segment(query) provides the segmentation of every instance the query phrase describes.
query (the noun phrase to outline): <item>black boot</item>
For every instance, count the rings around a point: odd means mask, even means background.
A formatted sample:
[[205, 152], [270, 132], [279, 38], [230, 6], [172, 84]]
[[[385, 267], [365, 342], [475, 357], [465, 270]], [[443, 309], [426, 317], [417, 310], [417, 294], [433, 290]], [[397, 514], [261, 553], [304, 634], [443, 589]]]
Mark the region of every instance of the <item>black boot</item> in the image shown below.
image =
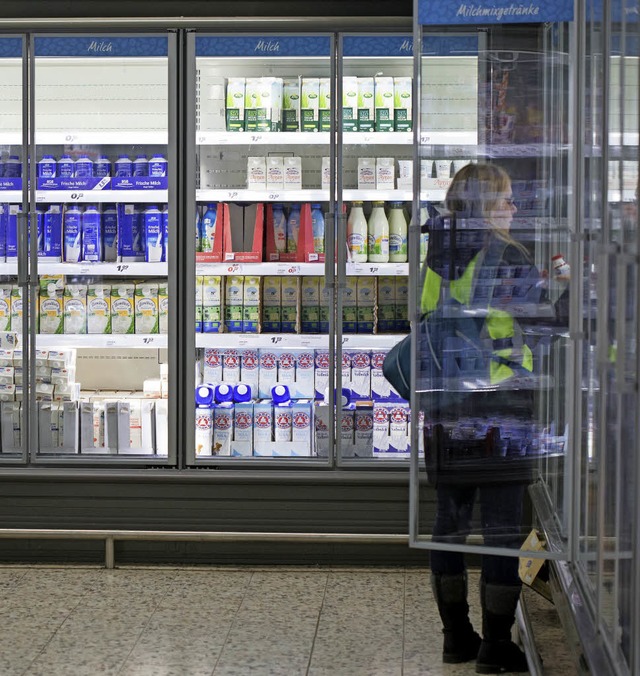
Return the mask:
[[511, 630], [515, 620], [515, 613], [521, 589], [520, 585], [506, 585], [486, 584], [481, 580], [481, 598], [483, 614], [483, 637], [476, 661], [476, 673], [485, 674], [493, 674], [507, 672], [513, 672], [524, 673], [529, 671], [526, 656], [511, 639]]
[[457, 575], [439, 574], [431, 574], [431, 580], [432, 588], [443, 624], [444, 643], [443, 648], [443, 662], [452, 664], [470, 661], [476, 658], [481, 640], [478, 634], [474, 630], [469, 620], [469, 607], [467, 601], [467, 584], [466, 573]]

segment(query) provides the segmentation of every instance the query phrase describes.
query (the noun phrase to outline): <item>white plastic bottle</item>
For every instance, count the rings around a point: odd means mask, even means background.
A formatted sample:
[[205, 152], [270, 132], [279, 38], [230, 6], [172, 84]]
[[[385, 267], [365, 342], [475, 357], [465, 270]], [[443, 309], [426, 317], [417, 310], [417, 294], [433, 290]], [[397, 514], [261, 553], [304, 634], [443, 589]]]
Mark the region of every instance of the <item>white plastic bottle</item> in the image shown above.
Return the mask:
[[368, 223], [368, 257], [370, 262], [384, 263], [389, 262], [389, 224], [384, 209], [384, 201], [373, 202], [373, 208]]
[[389, 227], [389, 261], [399, 263], [407, 262], [408, 256], [407, 240], [408, 232], [408, 227], [403, 208], [402, 202], [391, 202], [388, 219]]
[[367, 262], [368, 242], [367, 243], [368, 231], [367, 222], [363, 210], [363, 203], [355, 200], [352, 204], [347, 223], [347, 244], [350, 255], [353, 262]]

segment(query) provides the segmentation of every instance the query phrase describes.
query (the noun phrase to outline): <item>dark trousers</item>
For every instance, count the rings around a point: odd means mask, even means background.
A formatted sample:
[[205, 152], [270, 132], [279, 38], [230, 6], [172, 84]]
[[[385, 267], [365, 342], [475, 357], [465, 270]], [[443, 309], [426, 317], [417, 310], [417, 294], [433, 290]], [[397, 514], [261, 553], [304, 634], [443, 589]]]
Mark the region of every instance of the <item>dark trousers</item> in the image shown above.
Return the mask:
[[[437, 489], [437, 509], [433, 533], [433, 541], [451, 544], [463, 544], [471, 530], [471, 520], [475, 500], [479, 498], [482, 532], [485, 546], [519, 549], [524, 539], [521, 531], [524, 493], [526, 488], [525, 483], [506, 483], [504, 484], [460, 485], [440, 484]], [[518, 567], [519, 559], [514, 556], [505, 557], [492, 555], [482, 557], [482, 575], [486, 584], [519, 585]], [[459, 552], [433, 550], [430, 556], [432, 573], [459, 574], [466, 570], [464, 555]]]

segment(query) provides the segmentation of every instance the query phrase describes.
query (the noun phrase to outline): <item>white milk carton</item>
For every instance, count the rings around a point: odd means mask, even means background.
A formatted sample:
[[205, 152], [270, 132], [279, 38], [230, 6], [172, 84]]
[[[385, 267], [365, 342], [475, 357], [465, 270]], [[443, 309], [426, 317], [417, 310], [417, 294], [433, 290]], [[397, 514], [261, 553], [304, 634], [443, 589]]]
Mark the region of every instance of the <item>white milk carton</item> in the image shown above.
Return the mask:
[[393, 77], [385, 76], [375, 76], [375, 131], [381, 132], [390, 131], [394, 131], [394, 82]]
[[404, 160], [398, 159], [398, 168], [397, 189], [412, 189], [413, 185], [413, 160]]
[[113, 334], [133, 334], [135, 327], [135, 284], [124, 282], [116, 282], [111, 289], [111, 328]]
[[9, 366], [14, 366], [13, 355], [13, 350], [1, 349], [0, 352], [0, 367]]
[[23, 304], [22, 297], [22, 290], [20, 286], [16, 285], [12, 285], [11, 292], [11, 318], [10, 322], [12, 330], [17, 333], [22, 333]]
[[246, 131], [258, 131], [258, 118], [259, 114], [264, 116], [265, 112], [261, 105], [261, 77], [251, 77], [245, 79], [244, 119], [244, 127]]
[[240, 350], [226, 348], [222, 355], [222, 378], [223, 382], [230, 385], [234, 385], [240, 382]]
[[0, 426], [2, 442], [2, 454], [18, 452], [21, 450], [21, 403], [12, 401], [2, 401], [0, 408], [0, 416], [1, 422]]
[[355, 420], [355, 408], [344, 408], [339, 413], [340, 429], [341, 449], [342, 457], [354, 457], [355, 453], [355, 440], [354, 436]]
[[143, 282], [135, 285], [135, 332], [138, 334], [153, 334], [158, 333], [158, 328], [159, 316], [158, 309], [158, 283]]
[[387, 352], [383, 350], [371, 350], [371, 392], [373, 400], [387, 399], [390, 395], [390, 385], [384, 376], [383, 371], [383, 365]]
[[0, 386], [0, 402], [11, 402], [15, 401], [16, 397], [16, 385], [12, 384], [4, 384]]
[[407, 456], [409, 452], [408, 421], [409, 405], [397, 402], [390, 410], [390, 425], [389, 432], [390, 436], [389, 445], [389, 451]]
[[312, 399], [315, 397], [314, 376], [314, 355], [313, 350], [300, 349], [296, 351], [296, 374], [295, 387], [292, 393], [292, 397], [296, 399]]
[[64, 325], [64, 334], [87, 334], [87, 285], [83, 284], [67, 284], [64, 289], [63, 305]]
[[257, 349], [245, 348], [240, 351], [240, 382], [246, 385], [250, 388], [252, 398], [257, 398], [259, 391], [259, 353]]
[[206, 407], [197, 407], [195, 413], [195, 434], [196, 456], [209, 456], [212, 454], [213, 440], [213, 409]]
[[312, 451], [311, 434], [312, 406], [311, 402], [307, 401], [294, 402], [292, 409], [292, 436], [293, 448], [292, 455], [307, 457], [311, 456]]
[[331, 183], [331, 157], [322, 157], [321, 170], [321, 190], [329, 190]]
[[284, 171], [283, 158], [280, 156], [268, 156], [266, 159], [266, 190], [282, 190], [284, 187]]
[[375, 130], [375, 108], [374, 85], [374, 77], [357, 77], [358, 89], [358, 131], [371, 132]]
[[342, 381], [342, 388], [346, 388], [351, 389], [351, 352], [348, 350], [343, 350], [342, 357], [342, 367], [341, 371]]
[[140, 452], [144, 454], [155, 454], [155, 402], [152, 400], [139, 400], [140, 411], [141, 431], [141, 447]]
[[355, 276], [348, 276], [346, 282], [343, 292], [343, 315], [342, 320], [344, 333], [357, 333], [357, 283], [359, 278]]
[[264, 157], [247, 157], [247, 190], [265, 190], [266, 188], [267, 177], [266, 168], [266, 161]]
[[358, 158], [358, 190], [373, 190], [376, 186], [376, 162], [375, 158]]
[[225, 297], [225, 325], [227, 331], [235, 333], [242, 332], [243, 303], [244, 291], [244, 277], [235, 275], [226, 278]]
[[283, 184], [284, 190], [302, 190], [302, 168], [301, 157], [295, 156], [283, 158]]
[[395, 158], [376, 158], [376, 189], [381, 190], [391, 190], [395, 189]]
[[60, 403], [59, 442], [60, 448], [63, 452], [78, 453], [79, 449], [79, 413], [78, 402], [64, 402]]
[[373, 456], [388, 454], [390, 449], [389, 426], [389, 420], [391, 404], [379, 402], [374, 402], [373, 415]]
[[222, 276], [202, 276], [202, 329], [204, 333], [220, 333], [222, 326]]
[[278, 383], [278, 354], [275, 350], [267, 348], [261, 348], [259, 351], [259, 399], [271, 399], [271, 389]]
[[373, 451], [373, 408], [369, 407], [363, 408], [357, 407], [355, 413], [355, 455], [360, 458], [367, 457], [372, 457]]
[[45, 334], [63, 334], [63, 298], [64, 288], [62, 279], [56, 279], [49, 277], [40, 277], [40, 284], [39, 308], [40, 322], [40, 333]]
[[291, 131], [295, 132], [300, 131], [300, 123], [301, 119], [300, 110], [300, 77], [293, 77], [289, 78], [283, 78], [283, 131]]
[[293, 275], [282, 277], [281, 293], [282, 303], [281, 307], [282, 321], [281, 329], [283, 333], [296, 333], [298, 328], [300, 291], [300, 278]]
[[219, 348], [204, 348], [204, 359], [203, 382], [209, 384], [215, 385], [221, 383], [223, 379], [222, 360], [222, 352], [224, 351]]
[[231, 444], [231, 456], [252, 456], [254, 419], [253, 412], [254, 405], [251, 401], [245, 403], [236, 403], [234, 406], [233, 440]]
[[164, 334], [168, 333], [169, 312], [168, 307], [169, 302], [168, 291], [168, 286], [166, 281], [158, 282], [158, 307], [159, 333]]
[[318, 457], [328, 457], [330, 441], [329, 424], [329, 406], [316, 402], [314, 409], [315, 450]]
[[260, 402], [254, 404], [254, 449], [261, 445], [272, 443], [273, 433], [273, 407], [271, 402]]
[[370, 353], [366, 350], [348, 350], [349, 354], [351, 366], [351, 389], [353, 394], [353, 398], [367, 400], [371, 399], [371, 364]]
[[[278, 443], [290, 444], [292, 436], [292, 405], [276, 405], [274, 408], [274, 441]], [[282, 451], [276, 451], [280, 455], [290, 455], [290, 448], [283, 448]]]
[[262, 318], [262, 330], [266, 333], [281, 333], [281, 277], [277, 276], [265, 276], [263, 279], [263, 295]]
[[394, 92], [394, 130], [399, 132], [412, 130], [412, 77], [399, 76], [393, 78]]
[[300, 112], [301, 118], [301, 131], [310, 131], [314, 132], [319, 130], [319, 108], [320, 86], [320, 78], [315, 78], [303, 77], [301, 85], [301, 108]]
[[318, 107], [319, 125], [320, 131], [331, 131], [331, 82], [330, 78], [320, 78], [319, 87], [319, 103]]
[[347, 132], [356, 131], [358, 126], [357, 120], [358, 118], [358, 78], [354, 76], [343, 76], [343, 96], [342, 109], [343, 131]]
[[218, 456], [231, 456], [231, 442], [233, 434], [233, 426], [234, 406], [226, 404], [224, 405], [216, 405], [213, 410], [214, 414], [213, 443], [213, 455]]
[[227, 131], [244, 131], [245, 127], [245, 77], [231, 77], [227, 79], [226, 98], [226, 123]]
[[329, 355], [329, 351], [325, 349], [315, 349], [314, 374], [315, 399], [323, 400], [327, 389], [329, 385], [329, 370], [330, 366]]
[[9, 331], [11, 328], [11, 294], [12, 288], [10, 284], [0, 284], [0, 331]]
[[15, 371], [14, 367], [10, 366], [0, 367], [0, 385], [13, 385], [14, 383]]
[[278, 355], [278, 384], [285, 385], [289, 388], [290, 394], [295, 390], [295, 376], [296, 354], [296, 350], [292, 349], [283, 349], [281, 350], [274, 350]]
[[261, 290], [261, 278], [256, 276], [245, 276], [243, 286], [242, 332], [246, 333], [257, 333], [259, 329], [260, 318]]
[[111, 333], [111, 285], [100, 283], [88, 284], [87, 297], [87, 333], [92, 334], [106, 334]]
[[195, 285], [195, 333], [203, 333], [203, 301], [202, 297], [203, 291], [203, 276], [196, 276]]

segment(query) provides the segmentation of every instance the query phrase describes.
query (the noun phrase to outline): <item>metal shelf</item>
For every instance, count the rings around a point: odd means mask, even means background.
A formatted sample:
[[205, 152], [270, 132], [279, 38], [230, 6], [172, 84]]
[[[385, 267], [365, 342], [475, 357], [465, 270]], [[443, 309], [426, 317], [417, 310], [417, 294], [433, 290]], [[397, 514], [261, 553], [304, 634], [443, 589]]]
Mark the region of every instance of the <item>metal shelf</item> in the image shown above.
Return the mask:
[[[330, 132], [242, 132], [212, 131], [210, 132], [196, 132], [196, 145], [330, 145]], [[413, 132], [344, 132], [343, 137], [344, 144], [357, 145], [411, 145], [413, 141]]]
[[[264, 276], [284, 276], [288, 275], [301, 276], [324, 276], [324, 263], [297, 263], [275, 262], [245, 263], [225, 263], [196, 263], [196, 275], [215, 275], [242, 274]], [[346, 263], [346, 272], [347, 276], [376, 276], [380, 275], [391, 276], [409, 276], [409, 263]], [[139, 265], [161, 265], [159, 264], [135, 264]]]
[[85, 348], [150, 348], [157, 349], [168, 347], [168, 336], [164, 334], [78, 334], [74, 335], [60, 334], [37, 334], [36, 339], [37, 349], [50, 348], [72, 347]]
[[[329, 348], [329, 336], [317, 334], [252, 334], [230, 333], [196, 333], [196, 347], [201, 348], [213, 347], [218, 348], [247, 347], [261, 348], [268, 347], [311, 348]], [[376, 348], [381, 349], [391, 348], [406, 336], [404, 334], [344, 334], [342, 340], [342, 348], [355, 349], [359, 348], [366, 349]]]
[[56, 190], [54, 191], [36, 191], [36, 203], [121, 203], [125, 202], [140, 203], [168, 203], [168, 190], [84, 190], [70, 191]]

